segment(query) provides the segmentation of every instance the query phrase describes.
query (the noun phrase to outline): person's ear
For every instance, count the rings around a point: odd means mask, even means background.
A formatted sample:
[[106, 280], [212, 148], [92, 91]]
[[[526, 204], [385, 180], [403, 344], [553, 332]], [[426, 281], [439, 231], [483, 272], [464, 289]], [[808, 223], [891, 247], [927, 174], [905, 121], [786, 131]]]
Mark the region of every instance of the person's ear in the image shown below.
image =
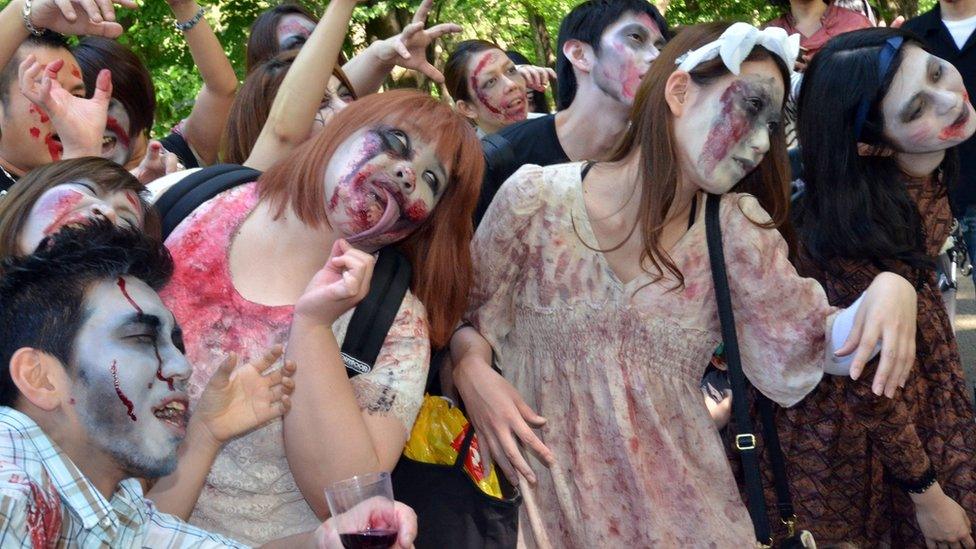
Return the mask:
[[684, 113], [689, 106], [691, 95], [691, 78], [689, 72], [678, 70], [671, 74], [666, 82], [664, 93], [665, 100], [674, 116], [679, 117]]
[[472, 104], [464, 100], [460, 100], [455, 102], [455, 107], [458, 113], [467, 118], [473, 121], [477, 121], [478, 115]]
[[588, 44], [576, 39], [570, 39], [563, 44], [562, 53], [577, 70], [588, 74], [592, 69], [595, 56], [592, 47]]
[[48, 354], [33, 348], [25, 347], [17, 350], [10, 359], [9, 369], [12, 380], [25, 400], [44, 410], [51, 411], [58, 407], [66, 394], [67, 384], [64, 368], [60, 361]]

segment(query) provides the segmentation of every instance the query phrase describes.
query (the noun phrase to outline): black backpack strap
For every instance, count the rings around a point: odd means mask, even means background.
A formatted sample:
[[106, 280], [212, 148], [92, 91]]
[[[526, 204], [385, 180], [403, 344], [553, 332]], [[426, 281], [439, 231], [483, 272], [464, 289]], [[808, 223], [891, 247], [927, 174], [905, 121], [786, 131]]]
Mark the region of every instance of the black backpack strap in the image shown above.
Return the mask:
[[411, 281], [412, 268], [406, 257], [396, 249], [390, 246], [381, 249], [374, 268], [369, 290], [365, 298], [356, 306], [348, 327], [340, 350], [350, 378], [371, 371], [380, 352], [388, 332], [394, 321]]
[[510, 141], [505, 137], [499, 134], [492, 134], [482, 138], [482, 144], [485, 161], [485, 170], [481, 192], [475, 214], [475, 227], [479, 224], [495, 195], [505, 181], [520, 167], [516, 163], [514, 150]]
[[747, 381], [742, 370], [723, 249], [719, 215], [721, 196], [709, 194], [706, 203], [706, 231], [708, 250], [724, 345], [724, 350], [733, 394], [732, 409], [738, 431], [735, 437], [735, 447], [740, 453], [746, 485], [748, 509], [753, 522], [756, 537], [760, 544], [768, 546], [772, 544], [771, 532], [766, 509], [756, 446], [756, 440], [749, 411]]
[[777, 501], [777, 510], [783, 523], [788, 529], [788, 536], [791, 537], [795, 534], [796, 520], [786, 468], [786, 461], [782, 450], [775, 423], [775, 416], [774, 403], [764, 395], [756, 391], [756, 400], [760, 415], [763, 429], [763, 440], [774, 478], [774, 485]]
[[176, 227], [198, 207], [212, 198], [229, 189], [245, 183], [253, 182], [261, 175], [261, 171], [234, 164], [219, 164], [204, 168], [186, 177], [169, 189], [156, 201], [155, 206], [160, 216], [163, 240], [165, 240]]

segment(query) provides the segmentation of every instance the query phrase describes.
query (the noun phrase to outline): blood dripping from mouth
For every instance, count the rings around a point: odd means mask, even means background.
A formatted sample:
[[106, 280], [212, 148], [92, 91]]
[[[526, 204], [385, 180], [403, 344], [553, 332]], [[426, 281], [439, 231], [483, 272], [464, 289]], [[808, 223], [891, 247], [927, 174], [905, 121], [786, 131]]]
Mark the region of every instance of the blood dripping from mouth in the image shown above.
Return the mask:
[[46, 145], [48, 149], [52, 161], [56, 161], [60, 160], [63, 149], [62, 145], [59, 141], [54, 138], [53, 134], [48, 134], [44, 139]]
[[[158, 345], [154, 340], [152, 344], [155, 356], [157, 360], [157, 370], [155, 374], [158, 380], [166, 382], [171, 391], [175, 390], [175, 387], [173, 378], [166, 378], [162, 373], [162, 360], [158, 349]], [[124, 297], [139, 314], [145, 314], [141, 308], [134, 300], [127, 291], [125, 279], [119, 277], [117, 280], [117, 284]]]
[[125, 406], [127, 410], [128, 415], [133, 422], [138, 420], [133, 412], [134, 406], [131, 400], [125, 395], [120, 386], [118, 375], [117, 361], [113, 360], [110, 369], [112, 374], [115, 391], [118, 397]]

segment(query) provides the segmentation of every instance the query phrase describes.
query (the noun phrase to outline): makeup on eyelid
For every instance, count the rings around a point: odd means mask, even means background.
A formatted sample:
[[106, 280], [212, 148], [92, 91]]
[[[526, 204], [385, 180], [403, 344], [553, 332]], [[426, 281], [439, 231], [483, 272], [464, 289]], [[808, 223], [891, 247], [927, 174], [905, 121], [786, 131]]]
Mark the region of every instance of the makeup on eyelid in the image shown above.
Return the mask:
[[[505, 68], [509, 66], [507, 57], [501, 52], [496, 50], [489, 50], [481, 53], [476, 65], [469, 78], [469, 86], [474, 93], [478, 101], [494, 118], [510, 123], [523, 120], [527, 117], [528, 109], [525, 81], [520, 75], [507, 75]], [[485, 72], [486, 68], [492, 68], [491, 76], [497, 80], [490, 89], [485, 89], [484, 83], [479, 83], [479, 77]]]

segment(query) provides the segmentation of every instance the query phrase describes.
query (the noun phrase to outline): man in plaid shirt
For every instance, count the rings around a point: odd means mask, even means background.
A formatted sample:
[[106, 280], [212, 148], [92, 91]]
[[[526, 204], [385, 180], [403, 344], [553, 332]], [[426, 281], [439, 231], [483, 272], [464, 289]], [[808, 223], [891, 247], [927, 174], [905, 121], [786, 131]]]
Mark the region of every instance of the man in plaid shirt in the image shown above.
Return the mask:
[[[156, 509], [144, 495], [139, 478], [158, 478], [172, 473], [177, 463], [177, 448], [185, 436], [187, 416], [185, 386], [192, 369], [183, 355], [180, 329], [155, 293], [172, 275], [172, 261], [164, 246], [135, 231], [115, 228], [109, 221], [101, 221], [85, 227], [62, 229], [31, 256], [5, 261], [0, 279], [0, 547], [124, 547], [181, 548], [245, 547], [239, 543], [195, 527]], [[368, 501], [352, 511], [365, 528], [378, 522], [399, 528], [398, 546], [409, 546], [415, 534], [417, 520], [410, 509], [398, 504], [391, 517]], [[268, 546], [334, 548], [343, 547], [331, 518], [313, 532], [273, 542]]]

